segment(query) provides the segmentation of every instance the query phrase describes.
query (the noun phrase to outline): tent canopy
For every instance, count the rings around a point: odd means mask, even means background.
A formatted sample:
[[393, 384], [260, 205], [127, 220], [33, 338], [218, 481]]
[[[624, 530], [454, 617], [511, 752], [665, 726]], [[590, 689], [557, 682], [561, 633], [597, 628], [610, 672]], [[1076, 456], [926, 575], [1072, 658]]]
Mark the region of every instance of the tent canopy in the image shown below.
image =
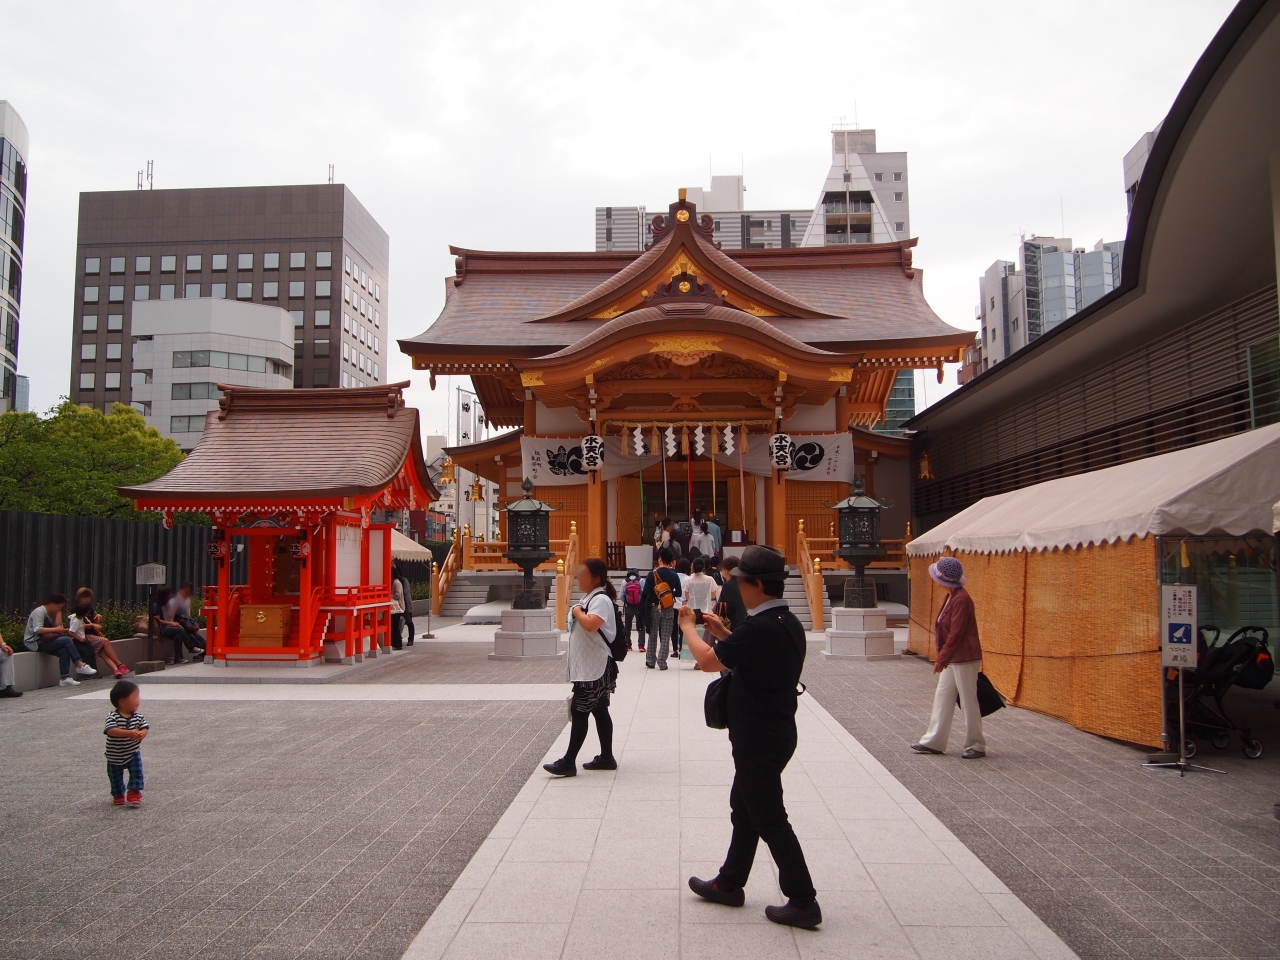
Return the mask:
[[956, 552], [993, 553], [1073, 547], [1155, 535], [1240, 535], [1273, 529], [1272, 507], [1280, 498], [1280, 423], [1205, 444], [1088, 473], [1051, 480], [982, 500], [912, 541], [906, 548], [910, 556], [933, 556], [948, 548]]
[[420, 545], [394, 528], [391, 532], [392, 539], [391, 546], [393, 559], [398, 561], [431, 563], [434, 557], [430, 550]]

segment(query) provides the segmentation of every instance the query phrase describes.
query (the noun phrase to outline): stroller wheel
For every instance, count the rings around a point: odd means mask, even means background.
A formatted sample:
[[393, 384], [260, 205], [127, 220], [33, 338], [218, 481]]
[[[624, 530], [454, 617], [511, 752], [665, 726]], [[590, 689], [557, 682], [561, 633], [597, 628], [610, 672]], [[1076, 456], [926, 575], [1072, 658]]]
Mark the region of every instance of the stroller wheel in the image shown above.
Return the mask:
[[1243, 751], [1246, 758], [1253, 759], [1257, 759], [1261, 757], [1263, 753], [1263, 747], [1260, 741], [1256, 739], [1245, 739], [1243, 746]]
[[1218, 749], [1224, 749], [1229, 746], [1230, 738], [1230, 732], [1223, 730], [1213, 732], [1211, 741], [1214, 747]]
[[1194, 740], [1188, 738], [1185, 742], [1185, 756], [1189, 759], [1195, 756], [1198, 748]]

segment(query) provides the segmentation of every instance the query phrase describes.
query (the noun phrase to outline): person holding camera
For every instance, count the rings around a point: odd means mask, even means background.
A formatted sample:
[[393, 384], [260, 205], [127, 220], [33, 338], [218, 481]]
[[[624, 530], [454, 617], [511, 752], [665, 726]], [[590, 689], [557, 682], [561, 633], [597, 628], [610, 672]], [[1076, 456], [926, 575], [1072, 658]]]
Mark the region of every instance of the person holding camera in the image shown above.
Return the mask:
[[[732, 835], [727, 856], [714, 881], [690, 877], [689, 888], [703, 899], [728, 906], [743, 906], [744, 892], [760, 838], [765, 841], [779, 870], [779, 884], [789, 903], [765, 908], [766, 918], [779, 924], [815, 929], [823, 920], [805, 858], [784, 806], [781, 775], [797, 746], [796, 712], [799, 682], [806, 653], [806, 632], [782, 598], [787, 574], [785, 556], [772, 547], [754, 545], [746, 547], [733, 574], [749, 616], [732, 632], [724, 620], [710, 613], [697, 617], [692, 606], [680, 608], [679, 627], [700, 668], [705, 671], [732, 670], [728, 696], [728, 728], [736, 770], [730, 795]], [[708, 644], [698, 635], [697, 620], [701, 619], [716, 642]]]

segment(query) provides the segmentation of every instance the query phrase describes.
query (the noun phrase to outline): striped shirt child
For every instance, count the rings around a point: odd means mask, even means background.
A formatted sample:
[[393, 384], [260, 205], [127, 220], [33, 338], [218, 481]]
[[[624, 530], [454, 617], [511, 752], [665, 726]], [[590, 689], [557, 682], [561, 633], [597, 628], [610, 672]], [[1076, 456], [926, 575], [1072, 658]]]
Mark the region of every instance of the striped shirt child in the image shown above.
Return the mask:
[[[105, 755], [109, 765], [122, 766], [128, 764], [140, 751], [140, 741], [122, 737], [107, 736]], [[103, 734], [112, 729], [140, 730], [149, 729], [149, 725], [144, 716], [136, 712], [125, 718], [118, 710], [113, 710], [106, 718]]]

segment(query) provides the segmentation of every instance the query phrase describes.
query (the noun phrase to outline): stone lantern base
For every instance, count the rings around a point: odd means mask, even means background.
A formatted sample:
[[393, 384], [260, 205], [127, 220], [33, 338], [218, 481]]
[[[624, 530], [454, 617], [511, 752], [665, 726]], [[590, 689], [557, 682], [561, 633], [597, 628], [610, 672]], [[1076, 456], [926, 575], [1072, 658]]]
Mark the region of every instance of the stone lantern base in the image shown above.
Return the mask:
[[554, 624], [554, 608], [544, 606], [539, 609], [503, 609], [501, 627], [494, 633], [494, 651], [488, 657], [492, 660], [512, 660], [555, 659], [563, 656], [560, 650], [560, 632]]
[[901, 658], [895, 651], [893, 630], [887, 629], [885, 610], [874, 607], [857, 608], [838, 607], [832, 609], [832, 627], [826, 631], [827, 648], [823, 655], [832, 658], [842, 658], [868, 661]]

